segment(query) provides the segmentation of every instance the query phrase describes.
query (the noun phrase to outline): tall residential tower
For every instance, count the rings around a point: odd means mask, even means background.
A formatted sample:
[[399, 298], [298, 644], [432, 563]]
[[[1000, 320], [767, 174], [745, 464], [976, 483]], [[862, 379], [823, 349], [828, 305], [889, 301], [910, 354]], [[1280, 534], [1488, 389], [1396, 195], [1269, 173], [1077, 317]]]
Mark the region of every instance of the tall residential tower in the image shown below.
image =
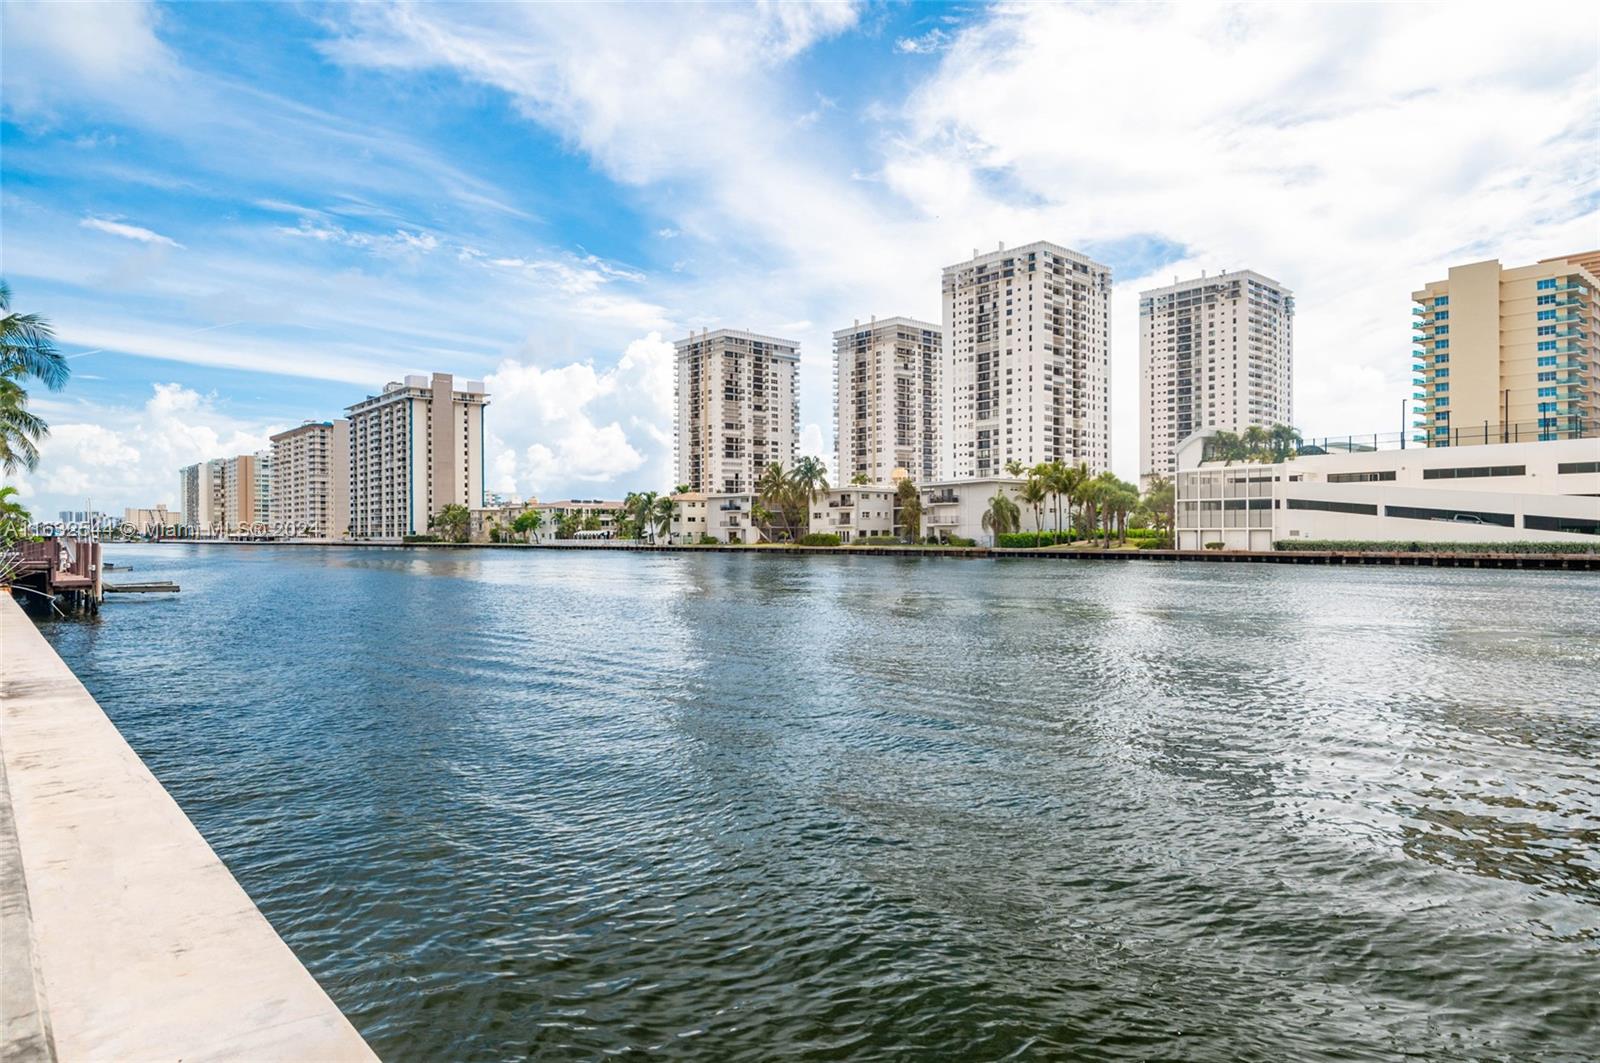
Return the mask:
[[1110, 269], [1079, 253], [1046, 241], [1008, 251], [1003, 248], [945, 268], [942, 277], [944, 336], [941, 480], [999, 475], [1013, 459], [1027, 465], [1056, 460], [1071, 464], [1085, 462], [1094, 472], [1110, 468]]
[[435, 373], [430, 377], [415, 374], [385, 385], [382, 393], [349, 406], [350, 535], [357, 538], [391, 538], [426, 532], [431, 518], [452, 504], [481, 508], [484, 491], [483, 416], [488, 400], [483, 382], [466, 380], [458, 389], [451, 374]]
[[342, 420], [310, 422], [271, 437], [274, 481], [270, 505], [271, 521], [277, 534], [329, 538], [345, 537], [350, 526], [350, 421]]
[[833, 474], [838, 484], [846, 484], [860, 474], [873, 483], [888, 483], [895, 468], [904, 469], [917, 484], [939, 479], [942, 330], [936, 325], [904, 317], [893, 317], [839, 330], [834, 333], [835, 438], [836, 458]]
[[1596, 391], [1600, 384], [1600, 340], [1594, 326], [1600, 277], [1600, 250], [1543, 260], [1536, 264], [1505, 270], [1496, 259], [1449, 268], [1446, 280], [1431, 282], [1413, 294], [1413, 367], [1418, 408], [1412, 426], [1430, 447], [1600, 436]]
[[749, 492], [764, 467], [776, 461], [789, 468], [797, 458], [798, 380], [798, 342], [748, 332], [725, 329], [695, 334], [676, 343], [675, 397], [676, 401], [675, 437], [677, 481], [695, 492]]
[[1176, 473], [1176, 446], [1201, 427], [1241, 433], [1252, 426], [1292, 425], [1293, 341], [1294, 297], [1282, 284], [1253, 271], [1241, 269], [1140, 292], [1140, 478]]

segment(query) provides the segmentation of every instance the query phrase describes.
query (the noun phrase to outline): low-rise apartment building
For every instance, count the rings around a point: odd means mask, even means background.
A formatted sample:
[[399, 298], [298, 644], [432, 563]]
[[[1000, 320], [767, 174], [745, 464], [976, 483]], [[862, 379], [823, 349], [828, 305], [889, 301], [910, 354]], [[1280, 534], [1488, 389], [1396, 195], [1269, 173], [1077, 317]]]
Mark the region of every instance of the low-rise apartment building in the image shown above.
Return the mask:
[[971, 539], [982, 545], [993, 545], [993, 535], [983, 528], [983, 517], [995, 495], [1003, 493], [1017, 504], [1024, 528], [1029, 527], [1027, 508], [1016, 496], [1025, 483], [1025, 479], [1010, 477], [983, 477], [949, 480], [920, 485], [922, 507], [921, 530], [924, 537], [947, 539], [953, 536]]
[[841, 543], [849, 543], [875, 536], [891, 536], [894, 532], [895, 489], [888, 484], [838, 486], [818, 493], [813, 500], [809, 532], [839, 535]]
[[706, 493], [691, 491], [670, 496], [675, 506], [668, 530], [670, 542], [678, 545], [699, 543], [702, 537], [712, 534]]
[[1217, 542], [1225, 549], [1269, 550], [1275, 541], [1286, 539], [1396, 541], [1480, 542], [1524, 540], [1590, 542], [1600, 549], [1600, 443], [1585, 439], [1481, 445], [1463, 449], [1418, 447], [1392, 450], [1364, 450], [1301, 456], [1279, 464], [1202, 462], [1205, 434], [1196, 434], [1178, 448], [1176, 544], [1180, 549], [1200, 549]]

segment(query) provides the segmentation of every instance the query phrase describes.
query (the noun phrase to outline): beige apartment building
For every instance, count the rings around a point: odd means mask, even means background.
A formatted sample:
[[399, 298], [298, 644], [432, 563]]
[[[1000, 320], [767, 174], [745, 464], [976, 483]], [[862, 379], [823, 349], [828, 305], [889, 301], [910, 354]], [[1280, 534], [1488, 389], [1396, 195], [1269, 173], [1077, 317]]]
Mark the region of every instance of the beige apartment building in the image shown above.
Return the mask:
[[677, 481], [698, 492], [740, 492], [752, 489], [763, 468], [773, 462], [792, 467], [797, 455], [798, 389], [798, 342], [749, 332], [725, 329], [695, 334], [676, 343], [675, 395], [676, 401], [675, 438]]
[[430, 377], [415, 374], [385, 385], [383, 391], [349, 407], [350, 534], [357, 538], [389, 538], [428, 533], [429, 519], [451, 503], [481, 509], [484, 493], [484, 409], [489, 401], [482, 381], [464, 381], [459, 388], [451, 374], [435, 373]]
[[942, 447], [939, 476], [945, 480], [997, 476], [1013, 460], [1029, 465], [1048, 461], [1085, 462], [1096, 473], [1110, 465], [1110, 332], [1111, 270], [1079, 253], [1049, 242], [1036, 242], [1008, 251], [1003, 248], [944, 269], [942, 279], [944, 333]]
[[1600, 250], [1542, 260], [1534, 265], [1506, 269], [1496, 259], [1449, 268], [1446, 279], [1429, 283], [1413, 294], [1415, 434], [1430, 447], [1600, 437], [1596, 390], [1600, 382], [1600, 341], [1593, 327], [1600, 284]]
[[339, 419], [330, 421], [310, 422], [272, 436], [273, 489], [270, 504], [270, 522], [276, 534], [320, 538], [342, 538], [350, 533], [350, 421]]
[[855, 324], [834, 333], [835, 452], [834, 476], [843, 484], [861, 474], [876, 483], [888, 482], [896, 469], [904, 469], [917, 483], [937, 479], [940, 450], [942, 331], [939, 326], [905, 317], [894, 317]]
[[1140, 293], [1140, 477], [1147, 484], [1151, 476], [1175, 474], [1177, 446], [1192, 433], [1207, 428], [1240, 433], [1252, 426], [1292, 425], [1294, 296], [1283, 284], [1248, 269], [1182, 281]]

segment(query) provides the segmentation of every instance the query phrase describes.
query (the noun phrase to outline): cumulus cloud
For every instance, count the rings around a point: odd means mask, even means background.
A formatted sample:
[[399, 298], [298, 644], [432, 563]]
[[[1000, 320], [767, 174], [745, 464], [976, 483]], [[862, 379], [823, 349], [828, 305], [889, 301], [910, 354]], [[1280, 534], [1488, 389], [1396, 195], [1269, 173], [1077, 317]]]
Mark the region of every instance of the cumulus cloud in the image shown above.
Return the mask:
[[613, 367], [600, 369], [588, 362], [544, 368], [521, 359], [507, 359], [485, 380], [491, 397], [490, 438], [492, 489], [524, 495], [548, 497], [625, 477], [645, 490], [671, 487], [674, 346], [655, 332], [630, 342]]
[[37, 471], [18, 475], [19, 493], [38, 519], [53, 518], [61, 510], [82, 509], [87, 498], [101, 512], [120, 516], [122, 509], [163, 503], [176, 511], [178, 469], [198, 461], [255, 452], [269, 446], [269, 435], [285, 426], [246, 420], [229, 415], [216, 398], [175, 383], [156, 383], [143, 405], [130, 408], [64, 403], [48, 395], [32, 404], [52, 424]]
[[103, 218], [89, 217], [80, 222], [81, 227], [146, 244], [179, 248], [183, 246], [172, 239], [146, 228]]

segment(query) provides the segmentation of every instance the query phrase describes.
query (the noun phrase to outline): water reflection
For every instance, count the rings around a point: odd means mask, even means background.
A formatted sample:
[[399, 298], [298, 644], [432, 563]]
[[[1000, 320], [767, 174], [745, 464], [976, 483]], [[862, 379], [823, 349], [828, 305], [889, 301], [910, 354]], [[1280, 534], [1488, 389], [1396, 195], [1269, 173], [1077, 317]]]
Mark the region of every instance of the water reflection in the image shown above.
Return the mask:
[[1593, 974], [1600, 950], [1600, 612], [1593, 578], [1578, 574], [758, 557], [163, 546], [122, 550], [143, 576], [182, 583], [178, 600], [110, 606], [101, 624], [50, 624], [51, 638], [285, 936], [386, 1059], [584, 1058], [627, 1050], [722, 1059], [1031, 1055], [1082, 1058], [1581, 1058], [1597, 1042]]

